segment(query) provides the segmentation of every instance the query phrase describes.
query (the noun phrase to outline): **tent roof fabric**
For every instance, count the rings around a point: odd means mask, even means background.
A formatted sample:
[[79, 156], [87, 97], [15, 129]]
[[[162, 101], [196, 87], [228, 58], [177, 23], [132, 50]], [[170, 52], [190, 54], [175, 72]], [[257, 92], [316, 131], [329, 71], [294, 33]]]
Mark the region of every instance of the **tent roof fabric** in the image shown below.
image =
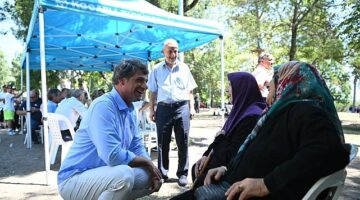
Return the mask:
[[[207, 43], [222, 36], [222, 28], [214, 22], [175, 15], [160, 9], [143, 0], [83, 0], [79, 1], [69, 0], [39, 0], [33, 9], [38, 9], [38, 6], [45, 8], [44, 17], [46, 70], [74, 70], [97, 71], [111, 71], [114, 66], [118, 64], [120, 60], [128, 58], [137, 58], [145, 61], [158, 59], [163, 56], [161, 52], [163, 43], [167, 38], [175, 38], [179, 43], [180, 53]], [[29, 62], [31, 70], [40, 70], [40, 56], [39, 27], [37, 14], [34, 10], [27, 40], [27, 50], [30, 54]]]

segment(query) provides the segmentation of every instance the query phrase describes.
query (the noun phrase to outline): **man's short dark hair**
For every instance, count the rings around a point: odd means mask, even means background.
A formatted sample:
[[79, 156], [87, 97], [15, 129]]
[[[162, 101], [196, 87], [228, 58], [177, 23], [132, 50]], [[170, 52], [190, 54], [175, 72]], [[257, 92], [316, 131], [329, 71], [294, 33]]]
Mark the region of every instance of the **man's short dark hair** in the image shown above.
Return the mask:
[[59, 95], [60, 95], [61, 91], [59, 89], [53, 88], [48, 91], [48, 95], [47, 96], [49, 100], [53, 101], [53, 99]]
[[142, 62], [140, 60], [134, 59], [129, 59], [127, 60], [123, 60], [119, 65], [114, 68], [114, 72], [113, 74], [112, 81], [113, 85], [114, 85], [118, 84], [120, 79], [124, 78], [128, 79], [132, 77], [136, 73], [140, 70], [143, 74], [147, 75], [149, 72], [146, 65]]

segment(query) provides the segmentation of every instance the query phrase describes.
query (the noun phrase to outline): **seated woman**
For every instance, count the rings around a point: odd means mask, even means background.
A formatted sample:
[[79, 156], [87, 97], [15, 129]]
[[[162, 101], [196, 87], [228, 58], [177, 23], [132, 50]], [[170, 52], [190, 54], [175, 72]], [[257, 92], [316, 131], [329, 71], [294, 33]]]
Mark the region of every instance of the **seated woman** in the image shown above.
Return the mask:
[[[236, 153], [239, 147], [244, 141], [255, 125], [259, 117], [265, 108], [266, 105], [262, 97], [255, 79], [250, 73], [244, 72], [236, 72], [228, 74], [229, 85], [228, 92], [230, 102], [233, 104], [233, 108], [230, 113], [222, 129], [215, 138], [203, 155], [192, 168], [193, 182], [196, 177], [196, 180], [192, 188], [195, 189], [203, 184], [206, 173], [209, 169], [229, 164], [228, 163]], [[187, 194], [192, 195], [191, 190], [181, 196], [175, 198], [182, 198]]]
[[315, 68], [307, 63], [293, 61], [281, 65], [278, 69], [276, 86], [271, 88], [276, 90], [275, 101], [267, 112], [260, 118], [252, 132], [241, 146], [237, 153], [228, 166], [229, 170], [224, 166], [209, 170], [204, 181], [204, 186], [198, 188], [195, 192], [195, 200], [206, 196], [206, 199], [246, 199], [254, 197], [261, 199], [301, 199], [317, 180], [345, 167], [349, 161], [349, 153], [343, 147], [343, 135], [340, 122], [330, 93], [324, 81]]

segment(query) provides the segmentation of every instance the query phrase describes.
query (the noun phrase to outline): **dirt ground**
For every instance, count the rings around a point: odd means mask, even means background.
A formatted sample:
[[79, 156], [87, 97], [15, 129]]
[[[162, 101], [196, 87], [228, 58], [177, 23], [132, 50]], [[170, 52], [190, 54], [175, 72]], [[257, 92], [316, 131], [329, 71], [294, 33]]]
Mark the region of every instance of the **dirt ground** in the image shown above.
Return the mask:
[[[60, 165], [60, 156], [59, 152], [55, 165], [51, 165], [51, 170], [48, 175], [49, 181], [47, 186], [44, 159], [44, 150], [43, 145], [33, 145], [31, 149], [27, 149], [24, 140], [25, 135], [8, 136], [5, 130], [0, 130], [0, 200], [37, 199], [35, 200], [61, 199], [57, 192], [56, 179], [56, 174]], [[197, 161], [205, 150], [207, 146], [212, 140], [215, 134], [220, 128], [222, 124], [221, 118], [217, 116], [212, 116], [212, 111], [202, 111], [191, 123], [189, 158], [190, 166]], [[347, 177], [344, 189], [339, 199], [350, 200], [360, 200], [360, 151], [357, 156], [347, 168]], [[179, 187], [176, 182], [176, 174], [177, 153], [174, 149], [170, 154], [170, 169], [169, 176], [171, 181], [163, 185], [160, 191], [148, 197], [141, 198], [147, 200], [153, 199], [157, 200], [164, 199], [168, 199], [172, 196], [188, 189]], [[340, 113], [339, 115], [343, 122], [345, 129], [346, 142], [355, 144], [358, 148], [360, 145], [360, 118], [358, 114]], [[153, 163], [157, 164], [156, 156], [156, 152], [152, 152]]]

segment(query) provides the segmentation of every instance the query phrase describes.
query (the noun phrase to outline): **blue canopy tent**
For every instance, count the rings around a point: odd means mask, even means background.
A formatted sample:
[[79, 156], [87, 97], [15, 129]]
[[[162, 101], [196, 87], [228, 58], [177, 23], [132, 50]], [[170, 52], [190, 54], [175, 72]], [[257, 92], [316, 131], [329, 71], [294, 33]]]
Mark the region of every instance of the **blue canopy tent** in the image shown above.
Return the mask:
[[[27, 53], [23, 60], [23, 66], [28, 70], [41, 70], [44, 126], [47, 127], [46, 117], [47, 113], [46, 78], [45, 70], [74, 70], [97, 71], [112, 71], [113, 67], [122, 59], [133, 58], [149, 61], [162, 57], [162, 43], [168, 38], [175, 38], [179, 43], [181, 53], [219, 38], [222, 39], [222, 28], [214, 22], [175, 15], [160, 9], [143, 0], [36, 0], [26, 42], [27, 46]], [[45, 149], [48, 149], [48, 129], [44, 128]], [[27, 91], [29, 95], [29, 73], [26, 73]], [[222, 95], [223, 93], [223, 68], [223, 52], [221, 58], [222, 64]], [[48, 152], [45, 150], [45, 162], [49, 160]], [[31, 149], [31, 136], [27, 134], [29, 140], [28, 145]], [[30, 107], [28, 96], [27, 98], [27, 111]], [[26, 118], [30, 118], [29, 111]], [[49, 168], [46, 163], [46, 172]], [[223, 51], [223, 39], [222, 44], [222, 53]]]

